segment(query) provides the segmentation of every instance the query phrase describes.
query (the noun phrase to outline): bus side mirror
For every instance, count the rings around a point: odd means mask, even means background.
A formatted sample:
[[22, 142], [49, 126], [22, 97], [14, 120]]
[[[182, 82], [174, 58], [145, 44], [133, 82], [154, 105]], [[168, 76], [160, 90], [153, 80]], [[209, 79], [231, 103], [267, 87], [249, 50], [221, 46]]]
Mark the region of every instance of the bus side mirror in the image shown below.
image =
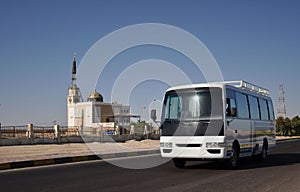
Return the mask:
[[236, 117], [237, 115], [237, 108], [233, 107], [235, 108], [231, 108], [231, 115], [232, 117]]

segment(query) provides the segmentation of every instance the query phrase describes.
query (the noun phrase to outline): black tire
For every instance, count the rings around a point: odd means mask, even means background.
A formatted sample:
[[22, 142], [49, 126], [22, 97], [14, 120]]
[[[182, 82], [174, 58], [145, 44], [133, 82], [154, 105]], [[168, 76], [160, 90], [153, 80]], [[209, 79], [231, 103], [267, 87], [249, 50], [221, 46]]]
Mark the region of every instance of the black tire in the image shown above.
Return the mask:
[[235, 144], [234, 143], [232, 150], [232, 154], [230, 158], [227, 162], [227, 167], [231, 169], [235, 169], [238, 168], [239, 164], [239, 149], [237, 145]]
[[174, 158], [173, 161], [174, 166], [177, 168], [182, 168], [180, 169], [185, 168], [186, 163], [186, 159], [178, 158]]
[[267, 142], [264, 142], [261, 153], [258, 155], [258, 160], [261, 161], [265, 161], [267, 158], [268, 153], [267, 155], [268, 152], [268, 146]]

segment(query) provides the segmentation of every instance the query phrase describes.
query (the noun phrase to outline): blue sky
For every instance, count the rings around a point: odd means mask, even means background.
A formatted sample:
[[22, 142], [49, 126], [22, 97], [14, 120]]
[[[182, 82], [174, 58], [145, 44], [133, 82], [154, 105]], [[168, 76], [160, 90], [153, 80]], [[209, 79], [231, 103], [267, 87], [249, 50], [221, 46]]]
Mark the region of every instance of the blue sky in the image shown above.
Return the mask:
[[[20, 1], [12, 0], [0, 0], [0, 7], [0, 105], [0, 121], [3, 125], [12, 124], [17, 125], [31, 122], [36, 124], [49, 125], [55, 120], [62, 124], [66, 124], [66, 101], [67, 91], [71, 78], [71, 68], [73, 52], [77, 52], [78, 63], [92, 45], [109, 33], [125, 26], [142, 23], [162, 23], [172, 25], [183, 29], [191, 33], [203, 42], [212, 53], [217, 61], [226, 80], [235, 80], [244, 79], [270, 89], [275, 109], [277, 105], [278, 90], [280, 81], [284, 84], [287, 113], [290, 117], [300, 114], [300, 93], [299, 89], [300, 75], [300, 5], [299, 1], [254, 0], [250, 1], [216, 1], [155, 1], [108, 1], [34, 0]], [[193, 71], [186, 59], [177, 55], [175, 60], [170, 50], [150, 46], [131, 50], [121, 54], [111, 62], [107, 69], [106, 78], [99, 79], [97, 88], [104, 96], [104, 100], [109, 101], [108, 91], [115, 75], [112, 71], [118, 71], [123, 58], [129, 64], [140, 59], [162, 59], [174, 62], [189, 74], [194, 82], [198, 82], [202, 80], [193, 75]], [[156, 81], [148, 81], [140, 84], [132, 93], [130, 100], [133, 113], [140, 113], [143, 106], [148, 106], [153, 99], [160, 99], [164, 91], [168, 86]]]

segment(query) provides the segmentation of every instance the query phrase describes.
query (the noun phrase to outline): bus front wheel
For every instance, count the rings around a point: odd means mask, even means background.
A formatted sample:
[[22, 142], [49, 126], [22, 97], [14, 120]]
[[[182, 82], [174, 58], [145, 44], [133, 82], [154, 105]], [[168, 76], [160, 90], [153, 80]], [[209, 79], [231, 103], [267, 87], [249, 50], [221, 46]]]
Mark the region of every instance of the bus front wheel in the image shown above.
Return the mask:
[[237, 144], [233, 145], [232, 152], [232, 154], [229, 160], [228, 161], [228, 167], [232, 169], [234, 169], [238, 167], [239, 163], [239, 150], [237, 145], [235, 145]]

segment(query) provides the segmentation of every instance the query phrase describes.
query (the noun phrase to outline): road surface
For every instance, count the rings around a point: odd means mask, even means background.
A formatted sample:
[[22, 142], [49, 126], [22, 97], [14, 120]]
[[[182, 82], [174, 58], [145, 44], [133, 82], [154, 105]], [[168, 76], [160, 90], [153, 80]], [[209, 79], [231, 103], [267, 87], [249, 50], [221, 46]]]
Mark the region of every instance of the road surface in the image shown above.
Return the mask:
[[[300, 191], [300, 140], [295, 140], [291, 141], [278, 143], [276, 149], [269, 153], [269, 159], [265, 162], [257, 162], [250, 159], [246, 159], [242, 160], [240, 169], [236, 170], [226, 170], [211, 162], [189, 162], [186, 169], [178, 169], [173, 166], [171, 161], [157, 167], [146, 169], [136, 170], [121, 168], [103, 161], [96, 161], [59, 165], [3, 171], [0, 171], [0, 187], [1, 192], [8, 191], [73, 191], [102, 191], [118, 191], [122, 192], [131, 191], [152, 191], [170, 191], [174, 192], [179, 191], [210, 191], [214, 192], [218, 191], [223, 192], [250, 191], [295, 192]], [[157, 155], [145, 157], [135, 157], [146, 161], [150, 161], [161, 157]], [[132, 161], [135, 159], [129, 158], [118, 160], [119, 161]]]

